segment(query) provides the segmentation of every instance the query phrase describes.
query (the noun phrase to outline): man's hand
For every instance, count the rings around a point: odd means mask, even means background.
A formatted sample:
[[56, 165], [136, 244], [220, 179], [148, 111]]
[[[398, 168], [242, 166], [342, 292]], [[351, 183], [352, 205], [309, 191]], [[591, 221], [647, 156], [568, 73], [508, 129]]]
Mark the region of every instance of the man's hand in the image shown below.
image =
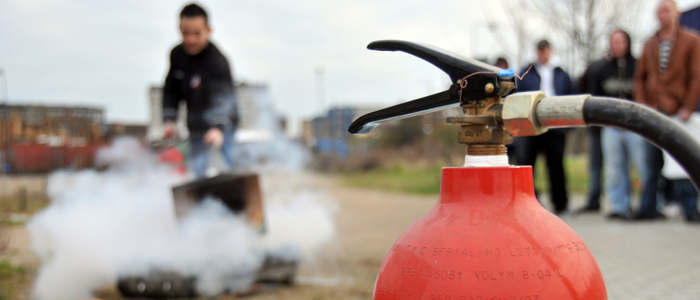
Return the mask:
[[175, 128], [176, 130], [175, 122], [170, 121], [166, 121], [164, 124], [164, 136], [163, 136], [165, 139], [172, 138], [174, 137], [176, 133]]
[[693, 112], [684, 107], [681, 107], [678, 112], [678, 116], [680, 120], [684, 122], [688, 121], [692, 113]]
[[219, 148], [222, 146], [224, 138], [224, 134], [223, 133], [220, 129], [216, 127], [211, 127], [206, 133], [203, 139], [204, 143], [212, 144], [214, 147]]

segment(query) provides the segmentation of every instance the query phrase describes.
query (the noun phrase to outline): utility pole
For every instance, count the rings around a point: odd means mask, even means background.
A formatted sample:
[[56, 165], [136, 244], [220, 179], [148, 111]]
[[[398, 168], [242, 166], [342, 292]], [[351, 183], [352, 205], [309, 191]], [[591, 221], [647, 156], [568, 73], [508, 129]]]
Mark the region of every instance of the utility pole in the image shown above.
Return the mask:
[[3, 106], [2, 122], [0, 124], [2, 127], [2, 143], [4, 146], [2, 158], [0, 161], [0, 172], [4, 173], [6, 171], [5, 168], [11, 162], [9, 161], [10, 143], [8, 126], [9, 124], [9, 105], [8, 90], [7, 77], [6, 73], [4, 69], [0, 68], [0, 75], [4, 80], [4, 96], [2, 100]]
[[8, 88], [6, 72], [5, 73], [4, 69], [0, 68], [0, 76], [2, 76], [4, 80], [4, 85], [3, 87], [4, 95], [3, 99], [5, 104], [7, 104], [8, 100]]

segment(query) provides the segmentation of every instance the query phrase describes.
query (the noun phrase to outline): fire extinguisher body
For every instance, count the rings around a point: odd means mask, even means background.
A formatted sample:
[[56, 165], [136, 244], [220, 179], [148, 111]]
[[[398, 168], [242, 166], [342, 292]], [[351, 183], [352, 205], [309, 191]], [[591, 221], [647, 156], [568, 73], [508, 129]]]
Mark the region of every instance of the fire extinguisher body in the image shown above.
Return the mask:
[[440, 197], [434, 208], [411, 225], [398, 239], [389, 251], [379, 271], [374, 290], [374, 299], [477, 300], [522, 300], [607, 299], [603, 277], [590, 251], [580, 237], [560, 219], [543, 208], [535, 198], [531, 167], [504, 167], [462, 168], [443, 168]]

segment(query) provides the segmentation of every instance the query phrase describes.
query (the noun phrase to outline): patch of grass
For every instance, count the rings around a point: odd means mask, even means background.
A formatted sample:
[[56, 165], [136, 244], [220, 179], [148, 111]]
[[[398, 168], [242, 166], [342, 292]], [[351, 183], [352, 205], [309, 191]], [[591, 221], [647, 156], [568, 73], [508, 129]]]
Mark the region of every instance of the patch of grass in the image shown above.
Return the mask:
[[[393, 191], [420, 194], [438, 194], [440, 190], [441, 170], [443, 166], [414, 166], [398, 163], [389, 167], [365, 172], [355, 172], [345, 173], [341, 175], [344, 184], [349, 186]], [[587, 158], [584, 156], [573, 156], [571, 157], [566, 157], [564, 162], [567, 179], [568, 192], [572, 193], [585, 193], [588, 182], [587, 163]], [[549, 184], [546, 166], [544, 159], [539, 159], [536, 166], [535, 185], [540, 191], [545, 192], [549, 190]]]
[[3, 260], [1, 261], [0, 262], [0, 278], [9, 277], [9, 276], [18, 275], [23, 275], [26, 271], [24, 267], [20, 266], [15, 266], [11, 264], [8, 260]]
[[3, 219], [0, 219], [0, 227], [22, 226], [25, 225], [26, 225], [27, 221], [15, 221]]
[[394, 191], [421, 194], [435, 194], [440, 192], [441, 167], [437, 166], [429, 167], [415, 167], [405, 166], [401, 164], [396, 164], [387, 168], [363, 172], [354, 172], [341, 175], [345, 184], [350, 186]]
[[[568, 192], [571, 193], [586, 193], [588, 184], [587, 156], [583, 155], [577, 156], [569, 156], [564, 158], [564, 167], [566, 175]], [[540, 156], [537, 161], [535, 167], [535, 176], [534, 180], [536, 189], [541, 192], [549, 192], [549, 181], [548, 172], [544, 156]]]
[[14, 299], [15, 293], [19, 287], [25, 284], [26, 278], [26, 269], [21, 266], [15, 266], [11, 264], [8, 260], [0, 260], [0, 300], [10, 299]]
[[[20, 226], [25, 224], [33, 214], [45, 208], [50, 203], [49, 198], [45, 195], [19, 195], [21, 196], [0, 197], [0, 226]], [[0, 252], [2, 249], [2, 238], [0, 235]]]
[[44, 195], [29, 195], [24, 197], [18, 196], [0, 197], [0, 212], [5, 213], [22, 213], [26, 214], [31, 215], [41, 210], [47, 206], [50, 202], [48, 196]]

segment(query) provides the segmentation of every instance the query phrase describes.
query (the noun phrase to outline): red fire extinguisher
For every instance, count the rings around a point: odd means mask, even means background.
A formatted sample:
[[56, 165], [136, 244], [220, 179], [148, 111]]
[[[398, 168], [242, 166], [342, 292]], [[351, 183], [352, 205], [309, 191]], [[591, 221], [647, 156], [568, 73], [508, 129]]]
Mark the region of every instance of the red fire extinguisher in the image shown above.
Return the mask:
[[516, 93], [517, 88], [514, 71], [501, 69], [430, 46], [401, 41], [378, 41], [367, 46], [371, 50], [402, 51], [425, 60], [447, 73], [453, 85], [446, 91], [370, 113], [355, 120], [348, 130], [354, 134], [366, 134], [384, 121], [408, 117], [452, 107], [461, 107], [465, 116], [447, 118], [447, 122], [461, 126], [459, 141], [467, 146], [465, 167], [443, 168], [439, 200], [435, 207], [416, 221], [401, 235], [390, 249], [379, 270], [374, 289], [374, 299], [486, 300], [585, 299], [607, 299], [603, 277], [593, 256], [583, 240], [565, 223], [542, 207], [535, 198], [531, 167], [508, 166], [505, 145], [515, 136], [539, 135], [549, 128], [595, 125], [619, 127], [638, 133], [669, 152], [686, 168], [697, 187], [700, 176], [700, 146], [683, 130], [661, 114], [635, 103], [586, 95], [557, 97], [547, 97], [541, 92]]
[[177, 132], [173, 131], [166, 131], [162, 140], [162, 148], [158, 151], [157, 156], [159, 162], [167, 164], [172, 165], [177, 173], [181, 175], [186, 175], [187, 171], [185, 164], [185, 157], [181, 150], [176, 146], [178, 139]]

